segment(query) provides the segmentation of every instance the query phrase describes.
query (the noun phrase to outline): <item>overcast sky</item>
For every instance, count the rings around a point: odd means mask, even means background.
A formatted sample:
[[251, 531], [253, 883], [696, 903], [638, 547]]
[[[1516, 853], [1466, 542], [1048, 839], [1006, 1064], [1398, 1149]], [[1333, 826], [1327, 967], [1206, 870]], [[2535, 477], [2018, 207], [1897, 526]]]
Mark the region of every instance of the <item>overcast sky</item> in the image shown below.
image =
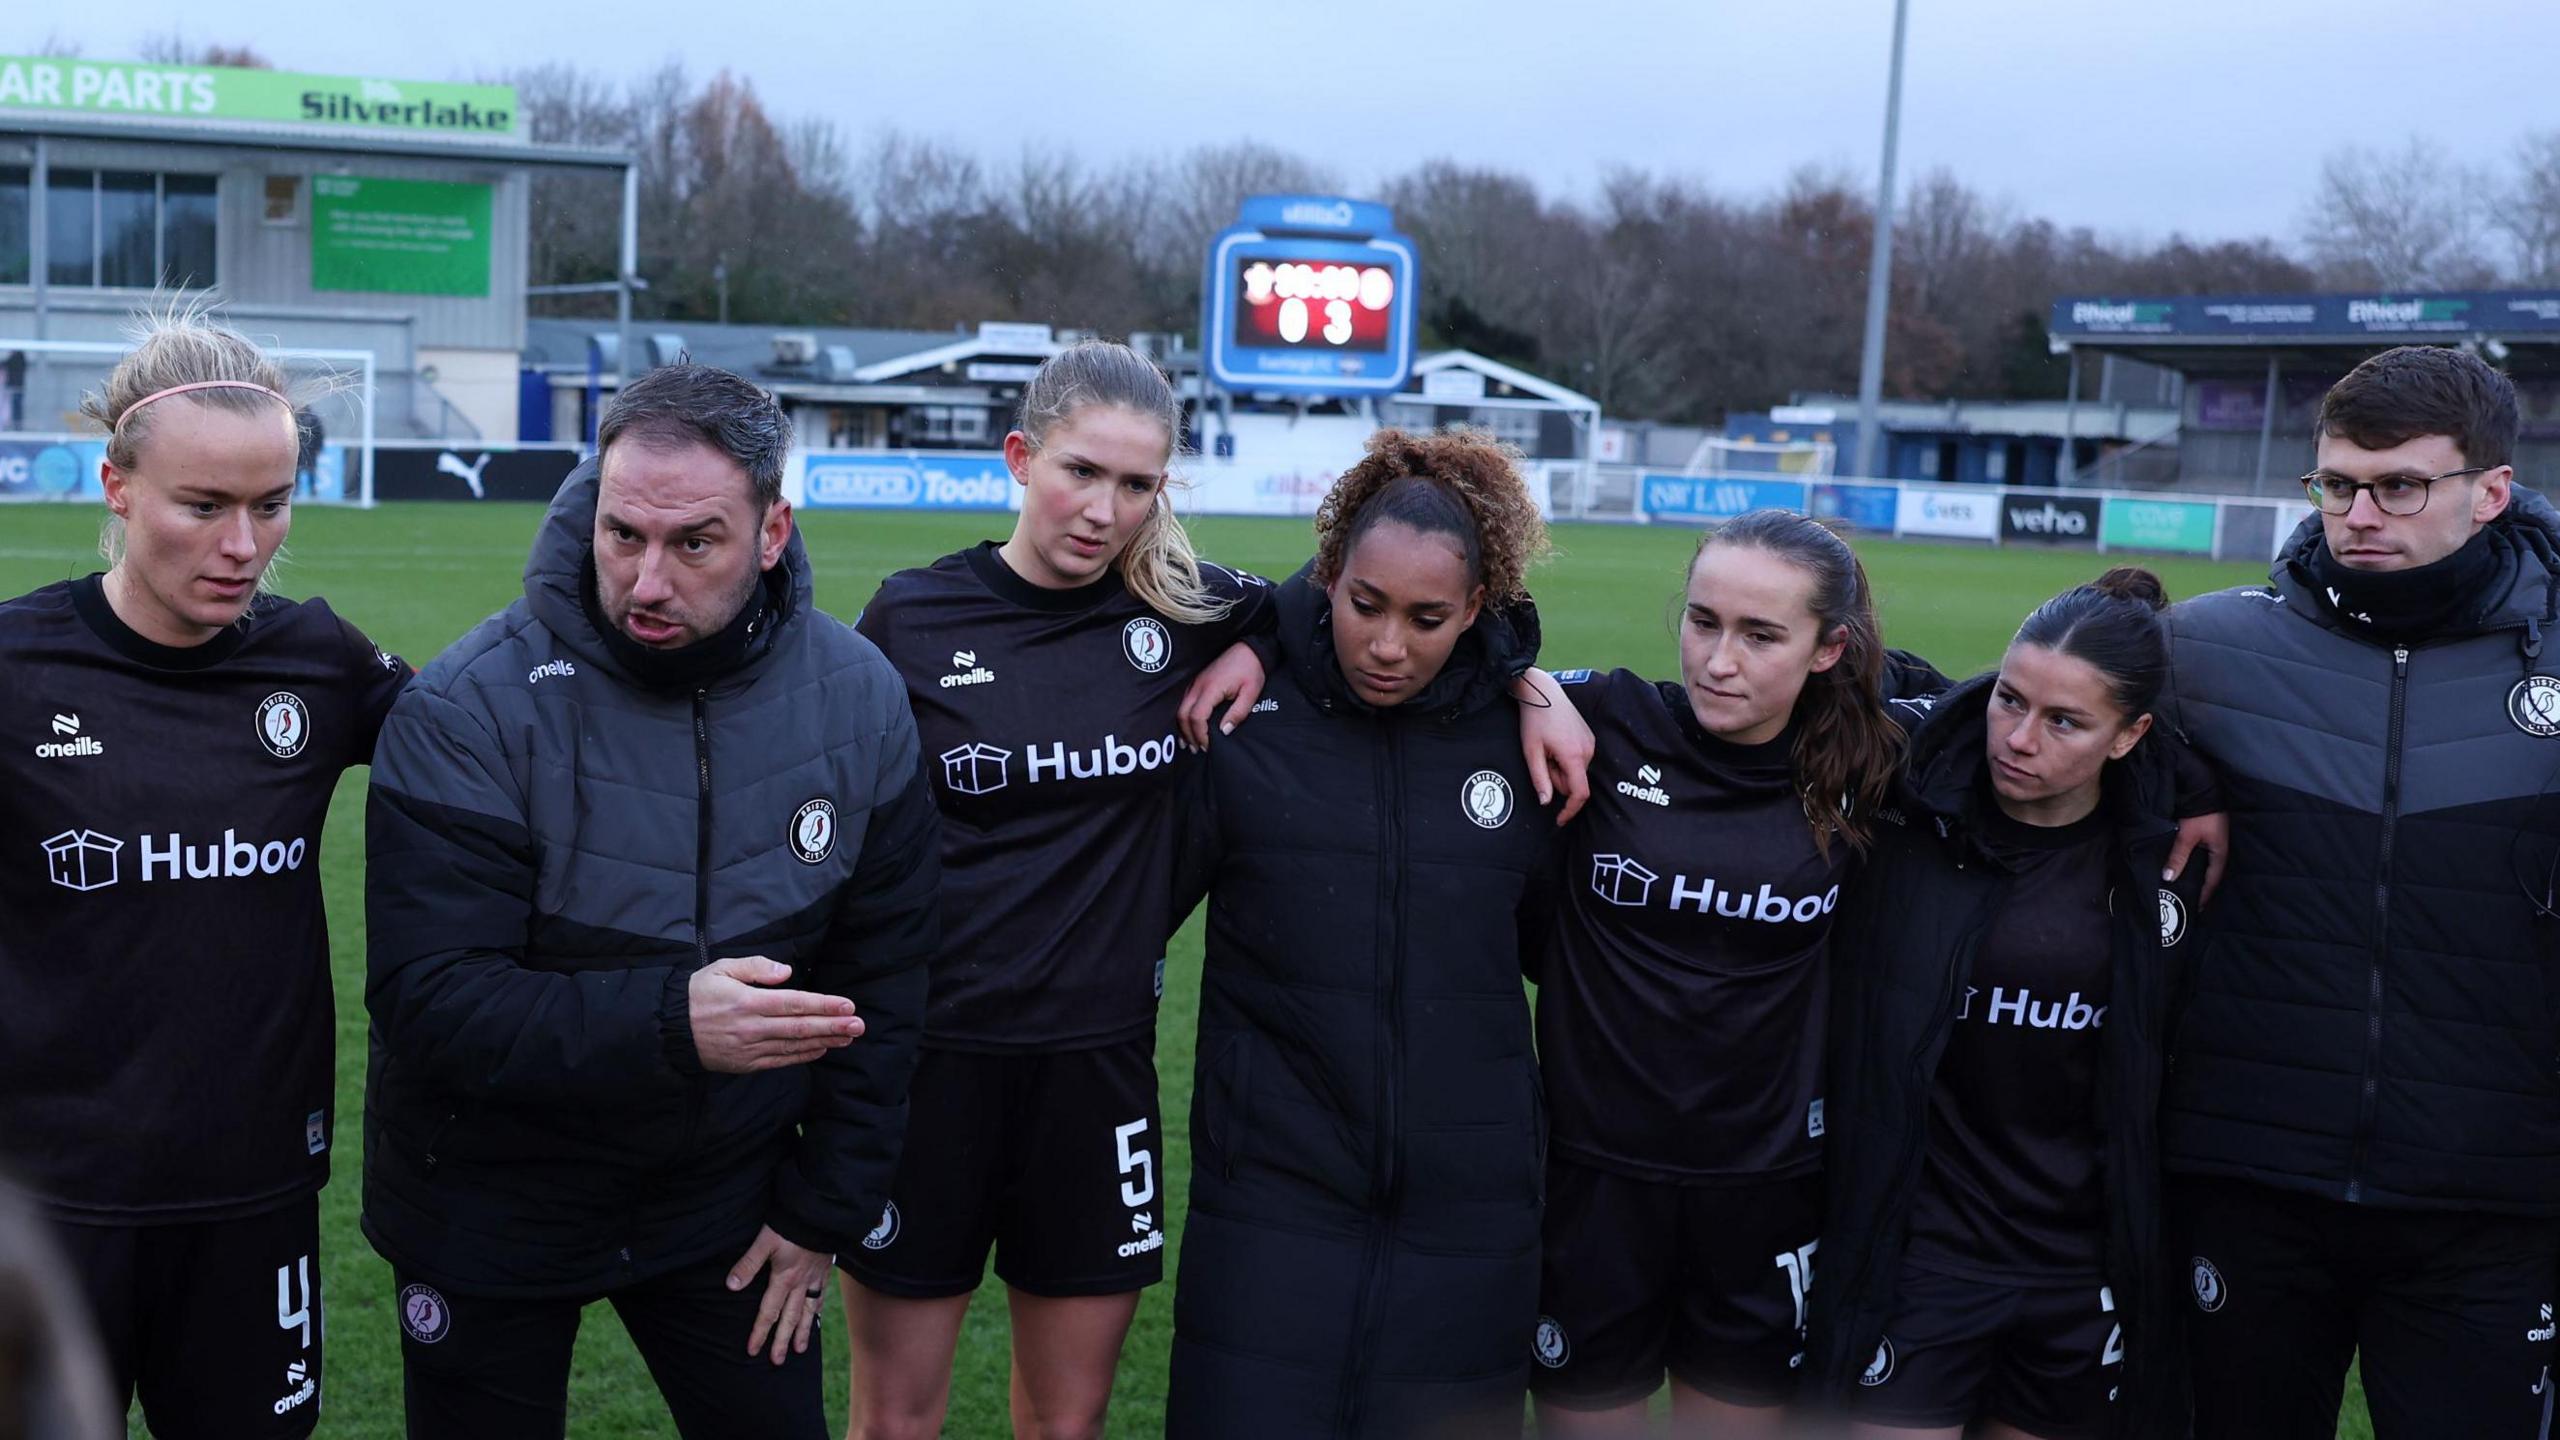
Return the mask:
[[[889, 125], [937, 136], [1002, 160], [1031, 140], [1066, 144], [1097, 161], [1250, 137], [1324, 160], [1356, 191], [1419, 161], [1440, 157], [1521, 170], [1552, 192], [1585, 196], [1613, 166], [1681, 173], [1729, 193], [1767, 193], [1809, 162], [1875, 175], [1890, 45], [1892, 0], [1359, 0], [1123, 0], [1106, 5], [945, 0], [630, 0], [617, 8], [511, 0], [121, 0], [81, 12], [43, 0], [0, 23], [0, 50], [27, 52], [51, 35], [93, 58], [130, 58], [145, 37], [177, 29], [193, 42], [249, 43], [284, 69], [393, 78], [446, 79], [560, 59], [621, 79], [675, 55], [704, 75], [724, 67], [749, 77], [778, 113], [830, 115], [855, 137]], [[2542, 0], [2416, 5], [2400, 0], [1912, 0], [1903, 112], [1901, 178], [1944, 165], [2016, 210], [2125, 237], [2270, 235], [2294, 243], [2320, 157], [2341, 144], [2397, 146], [2414, 130], [2500, 173], [2525, 131], [2560, 126], [2560, 4]], [[605, 29], [568, 24], [564, 15], [619, 14]]]

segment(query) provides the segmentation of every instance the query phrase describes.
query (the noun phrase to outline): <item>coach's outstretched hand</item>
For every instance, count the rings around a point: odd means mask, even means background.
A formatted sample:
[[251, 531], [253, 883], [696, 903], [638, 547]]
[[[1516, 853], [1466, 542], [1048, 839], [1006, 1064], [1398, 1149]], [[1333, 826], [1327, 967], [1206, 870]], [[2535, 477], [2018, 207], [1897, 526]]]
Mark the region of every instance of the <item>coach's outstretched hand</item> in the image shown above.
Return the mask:
[[770, 1360], [780, 1366], [790, 1353], [806, 1353], [816, 1319], [823, 1308], [834, 1256], [796, 1246], [768, 1226], [761, 1229], [756, 1239], [726, 1277], [730, 1291], [743, 1290], [761, 1269], [771, 1271], [746, 1348], [750, 1357], [764, 1351], [771, 1335]]
[[863, 1035], [864, 1025], [850, 999], [829, 994], [775, 989], [793, 973], [788, 965], [760, 956], [721, 959], [693, 973], [688, 984], [690, 1024], [696, 1052], [705, 1071], [741, 1074], [811, 1062]]

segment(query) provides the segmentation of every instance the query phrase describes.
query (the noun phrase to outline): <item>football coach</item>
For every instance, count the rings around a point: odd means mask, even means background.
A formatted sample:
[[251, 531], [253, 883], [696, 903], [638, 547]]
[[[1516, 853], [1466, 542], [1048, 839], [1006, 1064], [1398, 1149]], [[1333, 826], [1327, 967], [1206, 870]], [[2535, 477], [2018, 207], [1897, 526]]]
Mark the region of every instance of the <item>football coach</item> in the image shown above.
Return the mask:
[[707, 366], [654, 369], [623, 390], [599, 427], [600, 454], [574, 471], [552, 503], [524, 572], [524, 596], [442, 654], [393, 708], [375, 755], [368, 825], [369, 1059], [363, 1227], [394, 1268], [408, 1434], [417, 1439], [564, 1434], [569, 1363], [582, 1306], [609, 1299], [656, 1379], [683, 1436], [824, 1437], [820, 1354], [810, 1341], [833, 1258], [874, 1224], [898, 1157], [936, 922], [938, 826], [901, 680], [870, 642], [813, 606], [810, 567], [779, 489], [789, 429], [773, 398], [743, 378]]

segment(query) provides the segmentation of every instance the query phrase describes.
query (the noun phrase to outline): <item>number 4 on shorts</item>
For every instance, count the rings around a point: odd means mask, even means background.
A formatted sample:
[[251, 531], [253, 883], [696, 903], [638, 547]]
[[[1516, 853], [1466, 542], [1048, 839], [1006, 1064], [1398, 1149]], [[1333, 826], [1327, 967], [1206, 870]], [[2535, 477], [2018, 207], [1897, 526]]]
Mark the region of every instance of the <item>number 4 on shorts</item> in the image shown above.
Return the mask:
[[[309, 1277], [309, 1255], [299, 1256], [293, 1266], [280, 1266], [277, 1271], [277, 1312], [279, 1328], [287, 1330], [301, 1330], [301, 1348], [308, 1349], [311, 1344], [311, 1293]], [[299, 1280], [299, 1304], [295, 1301], [297, 1275]]]
[[1120, 1188], [1121, 1203], [1132, 1208], [1148, 1204], [1154, 1199], [1156, 1190], [1154, 1161], [1149, 1149], [1133, 1147], [1132, 1142], [1147, 1131], [1149, 1123], [1144, 1117], [1115, 1128], [1114, 1134], [1118, 1152], [1118, 1171], [1124, 1177], [1138, 1171], [1138, 1179], [1123, 1179]]

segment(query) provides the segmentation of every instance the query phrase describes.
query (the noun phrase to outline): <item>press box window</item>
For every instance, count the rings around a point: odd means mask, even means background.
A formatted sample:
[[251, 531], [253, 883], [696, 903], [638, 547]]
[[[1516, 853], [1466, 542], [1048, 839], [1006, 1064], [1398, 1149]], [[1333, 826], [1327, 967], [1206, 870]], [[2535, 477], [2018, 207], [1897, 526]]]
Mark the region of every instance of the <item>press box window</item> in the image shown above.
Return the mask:
[[936, 406], [909, 406], [900, 415], [902, 436], [905, 443], [944, 444], [983, 442], [988, 437], [987, 413], [983, 408], [967, 406]]
[[[46, 196], [47, 283], [80, 288], [203, 288], [216, 282], [217, 181], [211, 176], [57, 169], [49, 173]], [[27, 284], [31, 278], [34, 215], [32, 173], [29, 167], [0, 167], [0, 284]]]

